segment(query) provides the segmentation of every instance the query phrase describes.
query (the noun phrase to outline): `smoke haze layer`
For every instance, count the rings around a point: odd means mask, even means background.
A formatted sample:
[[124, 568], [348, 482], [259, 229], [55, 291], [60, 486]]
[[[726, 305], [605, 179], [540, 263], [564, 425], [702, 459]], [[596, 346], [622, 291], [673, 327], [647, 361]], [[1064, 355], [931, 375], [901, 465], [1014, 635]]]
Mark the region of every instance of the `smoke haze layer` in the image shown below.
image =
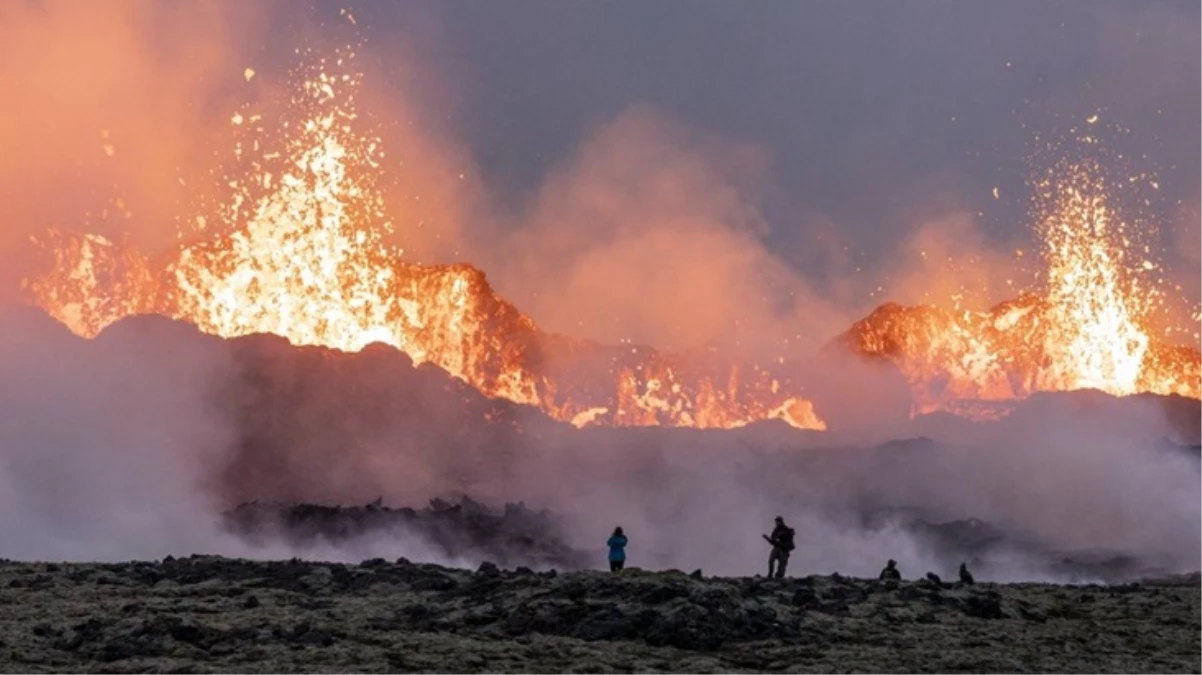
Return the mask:
[[416, 534], [394, 532], [300, 550], [272, 541], [256, 547], [222, 529], [220, 512], [247, 500], [363, 504], [379, 497], [394, 507], [465, 494], [494, 505], [520, 500], [552, 511], [565, 526], [566, 543], [603, 561], [603, 541], [613, 526], [622, 525], [631, 539], [631, 564], [652, 568], [703, 568], [714, 574], [759, 574], [767, 553], [758, 536], [779, 513], [798, 530], [793, 573], [831, 572], [869, 576], [890, 556], [912, 575], [930, 569], [946, 574], [959, 562], [913, 530], [914, 516], [934, 524], [976, 518], [1009, 533], [1008, 543], [976, 561], [991, 579], [1049, 578], [1050, 552], [1132, 557], [1144, 571], [1189, 571], [1199, 566], [1198, 457], [1185, 449], [1164, 450], [1162, 439], [1174, 431], [1163, 397], [1117, 399], [1096, 393], [1048, 395], [1003, 422], [961, 426], [926, 417], [888, 430], [895, 438], [926, 434], [926, 439], [869, 446], [846, 444], [839, 433], [799, 432], [771, 424], [728, 431], [677, 429], [573, 429], [524, 406], [488, 399], [433, 366], [418, 367], [394, 349], [376, 345], [358, 354], [291, 346], [276, 337], [254, 336], [229, 341], [200, 334], [186, 324], [148, 316], [121, 321], [92, 341], [81, 340], [37, 313], [7, 313], [3, 348], [4, 414], [0, 422], [5, 508], [0, 524], [9, 558], [114, 559], [211, 552], [259, 557], [298, 554], [343, 560], [388, 554], [471, 566], [479, 560], [437, 553]]

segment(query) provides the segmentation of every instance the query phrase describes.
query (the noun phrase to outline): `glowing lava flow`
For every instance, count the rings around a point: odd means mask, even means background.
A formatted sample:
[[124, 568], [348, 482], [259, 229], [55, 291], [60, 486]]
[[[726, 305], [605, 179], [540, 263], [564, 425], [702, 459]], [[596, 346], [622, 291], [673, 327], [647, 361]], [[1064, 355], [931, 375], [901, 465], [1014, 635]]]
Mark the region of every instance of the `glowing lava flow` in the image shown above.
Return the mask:
[[1146, 392], [1200, 397], [1202, 362], [1197, 349], [1156, 342], [1146, 328], [1147, 319], [1160, 300], [1155, 288], [1142, 284], [1137, 272], [1157, 269], [1151, 260], [1132, 260], [1138, 237], [1108, 204], [1108, 187], [1097, 164], [1060, 162], [1036, 183], [1037, 230], [1042, 242], [1046, 274], [1044, 291], [998, 305], [987, 312], [953, 311], [933, 307], [885, 305], [854, 325], [837, 342], [857, 352], [889, 358], [903, 371], [912, 386], [916, 414], [944, 410], [982, 419], [1008, 413], [1008, 405], [989, 405], [1024, 397], [1038, 391], [1062, 391], [1091, 388], [1118, 395]]
[[489, 395], [536, 406], [555, 418], [575, 424], [660, 425], [730, 428], [765, 419], [780, 419], [798, 428], [823, 429], [825, 424], [788, 382], [757, 366], [714, 358], [693, 358], [634, 347], [609, 348], [540, 332], [532, 321], [494, 293], [480, 271], [468, 265], [423, 266], [407, 264], [382, 239], [390, 228], [376, 180], [385, 159], [380, 138], [355, 131], [361, 123], [353, 108], [360, 76], [327, 72], [350, 64], [351, 54], [307, 74], [292, 102], [294, 118], [282, 125], [288, 134], [282, 152], [264, 152], [272, 139], [259, 138], [260, 116], [240, 113], [231, 120], [244, 137], [237, 145], [238, 160], [251, 164], [250, 180], [230, 182], [235, 192], [220, 218], [229, 225], [224, 232], [183, 246], [161, 264], [152, 264], [131, 246], [97, 237], [52, 231], [36, 243], [51, 254], [51, 271], [24, 284], [36, 303], [80, 335], [92, 337], [114, 321], [133, 313], [153, 312], [187, 320], [207, 332], [226, 337], [263, 332], [284, 336], [293, 343], [356, 351], [373, 342], [384, 342], [406, 352], [416, 363], [432, 362]]

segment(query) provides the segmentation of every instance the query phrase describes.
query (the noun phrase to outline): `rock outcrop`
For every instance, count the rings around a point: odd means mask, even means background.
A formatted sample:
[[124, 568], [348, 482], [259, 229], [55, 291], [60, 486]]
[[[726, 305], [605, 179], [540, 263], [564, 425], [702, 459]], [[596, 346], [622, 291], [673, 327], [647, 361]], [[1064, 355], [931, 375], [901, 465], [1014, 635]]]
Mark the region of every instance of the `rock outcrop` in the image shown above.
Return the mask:
[[435, 498], [425, 509], [391, 508], [379, 500], [364, 506], [345, 507], [310, 504], [244, 503], [225, 514], [224, 523], [229, 530], [248, 540], [259, 541], [280, 539], [298, 547], [324, 540], [334, 545], [363, 536], [385, 536], [401, 540], [413, 538], [445, 559], [486, 559], [507, 566], [519, 565], [576, 569], [587, 566], [588, 555], [567, 546], [558, 521], [546, 510], [535, 511], [520, 503], [510, 503], [497, 511], [466, 497], [455, 503]]

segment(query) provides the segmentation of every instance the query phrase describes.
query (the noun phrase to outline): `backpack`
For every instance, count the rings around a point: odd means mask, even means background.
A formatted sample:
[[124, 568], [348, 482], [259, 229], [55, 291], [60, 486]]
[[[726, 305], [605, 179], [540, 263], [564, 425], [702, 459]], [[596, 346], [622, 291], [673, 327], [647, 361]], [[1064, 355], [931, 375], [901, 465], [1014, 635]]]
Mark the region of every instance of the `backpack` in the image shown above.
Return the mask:
[[785, 527], [781, 537], [781, 545], [784, 550], [791, 551], [795, 549], [794, 542], [794, 532], [793, 528]]

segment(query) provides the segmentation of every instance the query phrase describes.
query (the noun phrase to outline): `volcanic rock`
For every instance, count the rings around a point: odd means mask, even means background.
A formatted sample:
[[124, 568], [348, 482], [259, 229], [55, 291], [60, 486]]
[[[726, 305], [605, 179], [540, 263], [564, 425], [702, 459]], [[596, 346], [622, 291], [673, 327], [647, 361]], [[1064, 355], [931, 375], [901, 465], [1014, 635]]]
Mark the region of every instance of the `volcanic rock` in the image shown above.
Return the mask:
[[[374, 561], [369, 567], [296, 561], [260, 562], [196, 556], [162, 563], [66, 564], [51, 574], [55, 590], [23, 588], [4, 596], [7, 607], [0, 620], [7, 647], [0, 651], [1, 670], [174, 670], [183, 665], [202, 670], [378, 670], [532, 671], [573, 669], [677, 672], [792, 669], [880, 671], [928, 670], [1091, 671], [1198, 671], [1200, 610], [1196, 576], [1115, 587], [1025, 584], [934, 587], [924, 581], [885, 584], [874, 580], [814, 576], [792, 579], [695, 578], [675, 572], [575, 573], [551, 577], [487, 567], [487, 573]], [[139, 569], [149, 566], [176, 583], [142, 586]], [[329, 593], [315, 603], [303, 581], [317, 577], [327, 580]], [[24, 564], [0, 567], [0, 583], [23, 575]], [[98, 587], [93, 579], [109, 575], [120, 582]], [[429, 586], [430, 578], [445, 578], [450, 584]], [[1050, 643], [1074, 645], [1072, 649], [1047, 649]]]
[[[478, 572], [483, 577], [493, 576], [497, 569], [496, 561], [505, 566], [516, 564], [578, 568], [588, 563], [586, 555], [567, 546], [561, 533], [561, 526], [547, 511], [531, 511], [522, 504], [507, 504], [503, 510], [495, 511], [465, 496], [457, 504], [435, 498], [426, 509], [392, 508], [385, 506], [345, 507], [304, 504], [244, 503], [225, 514], [226, 528], [252, 541], [281, 535], [292, 544], [305, 544], [320, 540], [336, 543], [369, 534], [416, 540], [447, 557], [465, 557], [483, 559]], [[361, 563], [362, 568], [377, 569], [387, 564], [380, 558]]]

